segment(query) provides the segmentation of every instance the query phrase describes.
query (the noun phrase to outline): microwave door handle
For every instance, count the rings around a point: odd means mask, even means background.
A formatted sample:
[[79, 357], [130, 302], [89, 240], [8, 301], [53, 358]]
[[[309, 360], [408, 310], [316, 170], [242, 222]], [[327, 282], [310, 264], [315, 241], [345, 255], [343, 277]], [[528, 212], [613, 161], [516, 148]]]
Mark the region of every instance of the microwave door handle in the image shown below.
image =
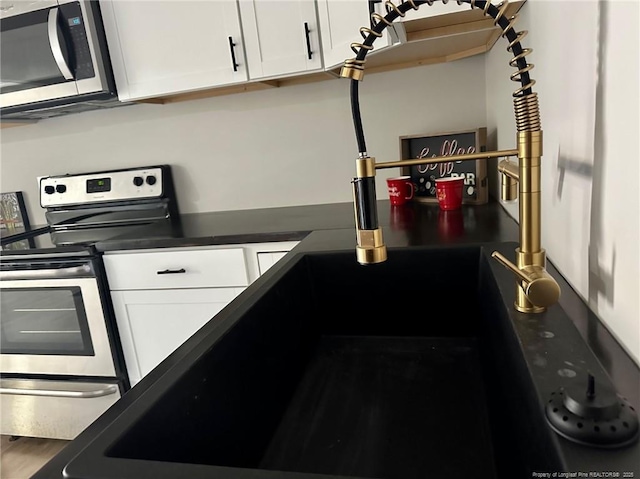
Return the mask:
[[56, 63], [61, 73], [66, 80], [74, 80], [74, 77], [63, 55], [61, 39], [58, 34], [58, 22], [59, 8], [53, 8], [49, 10], [48, 23], [48, 33], [50, 46]]

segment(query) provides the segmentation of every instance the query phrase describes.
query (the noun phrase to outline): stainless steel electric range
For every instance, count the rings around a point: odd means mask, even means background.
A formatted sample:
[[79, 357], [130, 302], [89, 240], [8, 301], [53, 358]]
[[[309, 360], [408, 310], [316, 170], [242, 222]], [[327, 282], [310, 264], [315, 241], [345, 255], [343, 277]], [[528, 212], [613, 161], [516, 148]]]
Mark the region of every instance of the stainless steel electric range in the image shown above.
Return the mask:
[[10, 248], [17, 243], [5, 238], [0, 258], [0, 353], [1, 357], [0, 384], [1, 405], [0, 434], [72, 439], [121, 397], [130, 388], [128, 380], [101, 256], [93, 248], [92, 244], [137, 231], [142, 237], [146, 229], [153, 229], [155, 235], [172, 235], [179, 227], [178, 211], [170, 166], [159, 166], [82, 174], [44, 177], [40, 179], [40, 203], [46, 210], [47, 227], [40, 230], [48, 235], [36, 239], [35, 243], [52, 242], [51, 246], [22, 250]]

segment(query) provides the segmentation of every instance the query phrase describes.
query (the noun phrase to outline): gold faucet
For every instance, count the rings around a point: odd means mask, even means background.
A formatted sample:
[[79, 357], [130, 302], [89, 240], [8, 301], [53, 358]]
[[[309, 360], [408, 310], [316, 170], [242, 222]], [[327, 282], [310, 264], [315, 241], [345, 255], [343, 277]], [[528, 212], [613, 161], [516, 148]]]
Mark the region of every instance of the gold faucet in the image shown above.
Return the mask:
[[502, 179], [501, 196], [502, 200], [515, 200], [517, 191], [519, 198], [519, 235], [520, 245], [515, 252], [515, 264], [498, 252], [493, 252], [492, 257], [514, 273], [516, 280], [516, 299], [514, 305], [517, 310], [524, 313], [539, 313], [558, 301], [560, 294], [559, 286], [545, 269], [546, 258], [545, 251], [541, 247], [541, 181], [540, 162], [542, 155], [542, 134], [537, 94], [531, 92], [535, 81], [528, 75], [534, 66], [526, 63], [526, 57], [533, 50], [521, 47], [520, 42], [526, 35], [526, 31], [517, 32], [514, 28], [517, 14], [509, 18], [505, 17], [508, 1], [496, 5], [484, 0], [460, 0], [471, 4], [471, 8], [481, 8], [485, 15], [493, 16], [495, 25], [502, 29], [502, 35], [509, 43], [507, 50], [514, 55], [509, 64], [517, 69], [510, 79], [522, 85], [513, 93], [517, 135], [517, 149], [421, 159], [406, 160], [378, 163], [367, 154], [360, 113], [358, 92], [359, 82], [363, 79], [366, 54], [373, 49], [373, 43], [394, 20], [405, 15], [409, 9], [417, 9], [424, 4], [432, 5], [434, 0], [408, 0], [396, 5], [389, 0], [385, 2], [386, 17], [374, 12], [371, 16], [371, 27], [361, 27], [360, 32], [365, 41], [350, 45], [357, 57], [345, 61], [340, 76], [351, 79], [351, 103], [355, 129], [360, 153], [356, 163], [356, 176], [353, 181], [354, 203], [357, 239], [356, 254], [360, 264], [372, 264], [386, 261], [387, 254], [381, 229], [378, 224], [375, 185], [375, 171], [379, 169], [429, 164], [445, 161], [474, 161], [480, 159], [518, 157], [518, 166], [507, 159], [501, 161], [498, 167]]

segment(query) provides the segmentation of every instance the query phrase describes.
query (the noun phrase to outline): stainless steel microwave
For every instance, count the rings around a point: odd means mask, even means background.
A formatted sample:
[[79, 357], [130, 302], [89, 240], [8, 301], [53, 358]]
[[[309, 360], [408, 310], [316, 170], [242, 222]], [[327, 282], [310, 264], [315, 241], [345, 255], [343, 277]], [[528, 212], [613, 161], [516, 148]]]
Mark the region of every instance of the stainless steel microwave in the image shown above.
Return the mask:
[[0, 0], [0, 113], [3, 118], [44, 118], [73, 110], [92, 109], [103, 101], [117, 101], [110, 63], [98, 2], [94, 0]]

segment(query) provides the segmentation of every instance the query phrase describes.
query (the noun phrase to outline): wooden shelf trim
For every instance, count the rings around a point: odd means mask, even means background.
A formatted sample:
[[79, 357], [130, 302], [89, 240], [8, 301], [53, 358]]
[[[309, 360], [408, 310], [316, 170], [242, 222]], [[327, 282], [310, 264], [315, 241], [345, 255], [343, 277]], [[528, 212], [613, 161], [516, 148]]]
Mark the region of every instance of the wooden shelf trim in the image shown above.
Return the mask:
[[0, 122], [0, 129], [6, 129], [33, 124], [37, 122], [37, 120], [3, 120], [1, 121]]
[[161, 97], [138, 100], [135, 103], [156, 104], [164, 104], [208, 98], [233, 94], [265, 90], [293, 85], [311, 83], [340, 77], [334, 71], [327, 71], [310, 74], [297, 76], [275, 80], [268, 80], [258, 81], [195, 91]]

